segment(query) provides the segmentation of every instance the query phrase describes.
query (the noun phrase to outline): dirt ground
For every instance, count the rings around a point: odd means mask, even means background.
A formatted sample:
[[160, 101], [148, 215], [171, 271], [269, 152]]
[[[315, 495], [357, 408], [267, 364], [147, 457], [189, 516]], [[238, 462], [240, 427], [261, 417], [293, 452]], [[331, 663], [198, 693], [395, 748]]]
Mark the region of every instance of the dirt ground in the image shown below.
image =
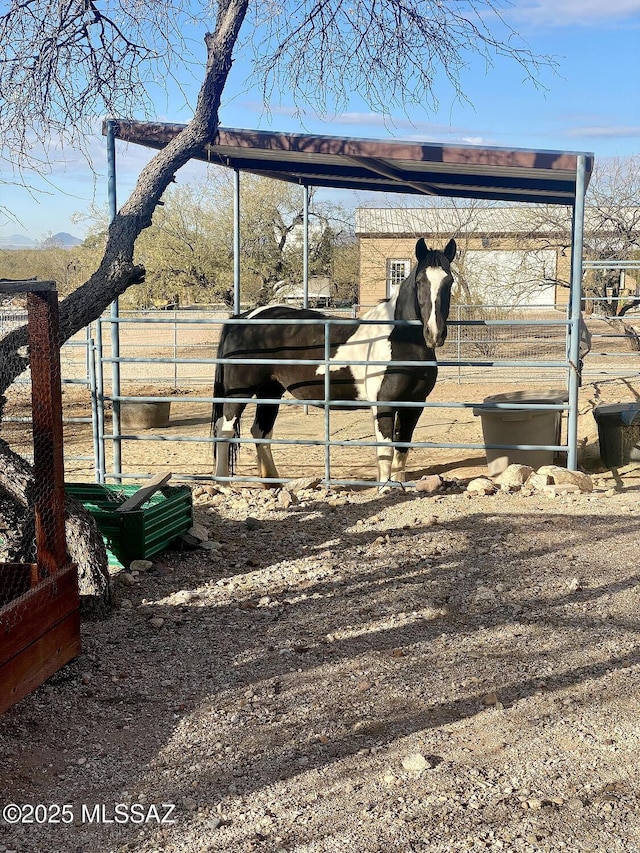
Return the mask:
[[[196, 551], [167, 551], [149, 565], [114, 575], [115, 611], [106, 620], [82, 623], [82, 655], [0, 718], [0, 853], [62, 853], [66, 851], [113, 853], [456, 853], [460, 851], [640, 851], [639, 603], [640, 527], [638, 519], [639, 463], [608, 472], [598, 465], [591, 402], [635, 398], [622, 384], [582, 389], [579, 435], [585, 438], [582, 460], [593, 475], [594, 492], [561, 496], [506, 494], [470, 498], [462, 481], [487, 470], [481, 450], [412, 450], [409, 465], [413, 478], [438, 471], [446, 478], [442, 493], [306, 488], [299, 483], [282, 490], [194, 485], [194, 519], [207, 541]], [[208, 463], [209, 445], [136, 441], [126, 446], [127, 465], [150, 472]], [[479, 420], [469, 409], [426, 411], [416, 436], [420, 440], [481, 443]], [[322, 454], [278, 447], [281, 474], [322, 477]], [[206, 437], [208, 415], [175, 405], [169, 429]], [[343, 469], [372, 476], [372, 449], [362, 447]], [[315, 420], [322, 427], [322, 413], [296, 414], [296, 436]], [[442, 382], [436, 399], [457, 399], [455, 383]], [[88, 448], [71, 426], [67, 448]], [[350, 419], [354, 435], [371, 435], [367, 424]], [[509, 388], [478, 388], [477, 398]]]

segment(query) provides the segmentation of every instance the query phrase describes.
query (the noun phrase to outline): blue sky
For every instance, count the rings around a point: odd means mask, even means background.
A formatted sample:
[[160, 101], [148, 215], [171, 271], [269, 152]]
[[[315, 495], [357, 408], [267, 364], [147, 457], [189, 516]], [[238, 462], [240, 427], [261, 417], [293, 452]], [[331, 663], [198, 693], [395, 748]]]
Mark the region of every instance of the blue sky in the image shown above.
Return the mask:
[[[354, 97], [347, 112], [325, 118], [309, 113], [301, 119], [287, 102], [270, 104], [266, 112], [257, 91], [247, 89], [243, 61], [236, 62], [223, 100], [221, 123], [227, 126], [360, 137], [417, 139], [428, 141], [595, 152], [596, 160], [640, 154], [640, 49], [640, 0], [514, 0], [508, 15], [509, 22], [523, 36], [534, 53], [553, 55], [558, 63], [557, 72], [542, 72], [544, 91], [523, 80], [523, 72], [511, 62], [499, 60], [488, 70], [479, 59], [472, 60], [460, 79], [469, 103], [456, 101], [452, 91], [440, 83], [435, 86], [439, 101], [438, 112], [412, 111], [411, 120], [402, 114], [383, 116], [373, 113]], [[89, 139], [95, 174], [72, 151], [61, 151], [52, 175], [46, 181], [33, 177], [34, 192], [0, 184], [0, 201], [20, 222], [0, 221], [0, 237], [25, 233], [35, 239], [63, 230], [83, 237], [84, 226], [70, 221], [72, 213], [106, 201], [105, 151], [102, 136]], [[150, 153], [141, 148], [117, 143], [118, 202], [124, 201]], [[157, 120], [187, 122], [191, 114], [182, 97], [174, 100], [181, 108], [168, 107], [166, 96], [157, 101]], [[207, 174], [204, 164], [191, 164], [177, 175], [181, 182], [197, 180]], [[336, 200], [349, 204], [354, 200], [336, 191]], [[367, 194], [360, 194], [356, 203], [367, 203]]]

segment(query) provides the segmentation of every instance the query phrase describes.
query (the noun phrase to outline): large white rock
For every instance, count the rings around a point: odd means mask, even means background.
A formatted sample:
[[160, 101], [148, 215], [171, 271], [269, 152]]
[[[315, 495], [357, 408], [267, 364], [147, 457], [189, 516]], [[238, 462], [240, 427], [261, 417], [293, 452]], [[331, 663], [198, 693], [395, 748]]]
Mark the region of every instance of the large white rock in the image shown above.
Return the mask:
[[538, 474], [551, 478], [551, 484], [558, 485], [569, 484], [578, 486], [581, 492], [589, 492], [593, 491], [593, 481], [589, 475], [578, 471], [571, 471], [562, 467], [553, 465], [549, 465], [538, 468]]
[[471, 480], [469, 483], [466, 490], [470, 495], [489, 495], [494, 494], [497, 490], [495, 483], [490, 479], [486, 477], [481, 477]]
[[503, 472], [493, 478], [495, 482], [504, 488], [513, 489], [517, 489], [523, 486], [527, 481], [529, 477], [533, 474], [533, 470], [530, 466], [513, 463], [508, 466]]
[[534, 473], [530, 475], [525, 484], [528, 489], [535, 490], [540, 490], [552, 483], [551, 477], [545, 474], [538, 473]]

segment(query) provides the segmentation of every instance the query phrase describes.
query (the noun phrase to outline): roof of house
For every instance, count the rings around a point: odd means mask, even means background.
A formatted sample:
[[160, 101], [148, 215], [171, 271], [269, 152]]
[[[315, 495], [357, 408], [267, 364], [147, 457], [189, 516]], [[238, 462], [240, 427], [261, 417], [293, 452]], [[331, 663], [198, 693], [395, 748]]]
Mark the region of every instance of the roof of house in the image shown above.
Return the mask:
[[[535, 235], [571, 233], [572, 221], [571, 210], [557, 209], [550, 216], [548, 208], [538, 205], [489, 206], [485, 207], [459, 205], [448, 207], [427, 206], [418, 208], [396, 207], [358, 207], [355, 212], [355, 234], [374, 236], [410, 236], [434, 234], [451, 235]], [[613, 223], [607, 228], [607, 210], [587, 207], [585, 213], [584, 227], [586, 232], [595, 229], [604, 236], [618, 233], [621, 222], [629, 228], [637, 230], [640, 213], [640, 208], [634, 207], [616, 207]]]
[[[584, 156], [586, 185], [593, 169], [594, 155], [589, 153], [438, 144], [418, 141], [376, 140], [314, 135], [290, 134], [221, 127], [194, 158], [236, 169], [314, 187], [331, 187], [382, 192], [398, 192], [434, 196], [572, 205], [575, 198], [578, 170]], [[181, 124], [116, 120], [115, 125], [116, 138], [156, 149], [164, 148], [185, 126]], [[107, 132], [107, 121], [103, 125], [103, 135]]]
[[562, 217], [562, 222], [540, 216], [540, 208], [530, 208], [524, 205], [517, 206], [480, 208], [468, 207], [377, 208], [360, 207], [355, 210], [355, 229], [357, 234], [386, 235], [469, 234], [520, 234], [531, 231], [550, 233], [557, 233], [561, 224], [571, 230], [571, 216]]

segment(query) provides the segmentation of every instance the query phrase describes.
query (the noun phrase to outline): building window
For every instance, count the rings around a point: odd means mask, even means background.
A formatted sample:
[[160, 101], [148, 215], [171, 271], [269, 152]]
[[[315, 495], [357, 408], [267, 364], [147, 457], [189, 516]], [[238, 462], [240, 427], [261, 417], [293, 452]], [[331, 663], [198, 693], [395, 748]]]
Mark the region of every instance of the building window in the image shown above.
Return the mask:
[[403, 281], [409, 274], [411, 267], [411, 261], [403, 259], [387, 259], [387, 299], [391, 296], [394, 291]]

